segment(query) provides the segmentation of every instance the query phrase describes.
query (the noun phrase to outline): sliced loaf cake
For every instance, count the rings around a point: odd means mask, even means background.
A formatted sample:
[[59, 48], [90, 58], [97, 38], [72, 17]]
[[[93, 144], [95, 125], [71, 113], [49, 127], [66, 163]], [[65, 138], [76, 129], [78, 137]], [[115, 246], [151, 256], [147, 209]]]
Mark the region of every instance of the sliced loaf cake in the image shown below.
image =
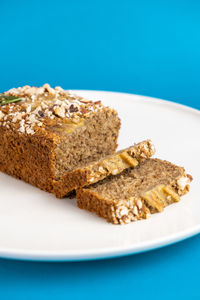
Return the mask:
[[73, 170], [68, 172], [58, 180], [54, 182], [54, 193], [58, 198], [62, 198], [71, 191], [80, 187], [82, 187], [101, 180], [110, 175], [116, 175], [120, 173], [125, 169], [132, 167], [136, 167], [140, 163], [154, 154], [155, 150], [154, 146], [150, 140], [146, 140], [126, 149], [117, 152], [111, 155], [105, 157], [97, 161], [89, 163], [84, 166], [76, 168]]
[[112, 175], [107, 177], [103, 180], [84, 188], [77, 189], [77, 203], [79, 208], [85, 209], [95, 213], [100, 216], [105, 218], [109, 222], [116, 224], [126, 224], [130, 222], [146, 218], [152, 214], [157, 212], [161, 212], [168, 205], [179, 201], [181, 196], [189, 191], [189, 184], [193, 178], [189, 175], [187, 175], [184, 168], [175, 165], [169, 162], [157, 159], [147, 159], [134, 168], [129, 168], [125, 170], [120, 174], [115, 176]]

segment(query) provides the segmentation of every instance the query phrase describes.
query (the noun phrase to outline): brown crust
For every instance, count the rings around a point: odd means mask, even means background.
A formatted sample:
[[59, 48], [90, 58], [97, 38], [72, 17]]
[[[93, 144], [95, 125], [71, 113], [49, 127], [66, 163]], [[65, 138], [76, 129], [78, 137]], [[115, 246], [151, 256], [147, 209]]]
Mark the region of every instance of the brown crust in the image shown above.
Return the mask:
[[53, 183], [52, 160], [53, 150], [55, 145], [52, 139], [47, 137], [43, 138], [40, 136], [28, 136], [21, 134], [19, 135], [18, 133], [6, 128], [0, 127], [0, 171], [15, 177], [38, 187], [46, 191], [53, 192]]

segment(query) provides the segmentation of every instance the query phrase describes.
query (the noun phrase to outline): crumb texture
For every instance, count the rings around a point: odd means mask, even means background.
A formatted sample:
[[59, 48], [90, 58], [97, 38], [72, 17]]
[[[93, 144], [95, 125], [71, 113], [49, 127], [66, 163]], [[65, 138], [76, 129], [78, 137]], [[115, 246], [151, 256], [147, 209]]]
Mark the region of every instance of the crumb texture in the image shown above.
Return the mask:
[[[55, 193], [57, 197], [61, 198], [67, 194], [71, 189], [76, 189], [90, 184], [101, 180], [110, 175], [116, 175], [120, 173], [124, 170], [132, 166], [133, 167], [137, 166], [140, 163], [154, 154], [155, 148], [151, 141], [147, 140], [134, 145], [126, 149], [117, 152], [111, 155], [105, 156], [103, 158], [95, 160], [89, 163], [86, 160], [84, 165], [81, 159], [79, 166], [78, 163], [74, 170], [68, 172], [64, 172], [62, 176], [58, 180], [55, 184]], [[63, 168], [64, 162], [60, 162], [61, 167]], [[60, 159], [62, 156], [60, 153]], [[111, 144], [111, 141], [108, 143]], [[62, 152], [65, 153], [65, 151]]]
[[127, 169], [120, 174], [115, 176], [111, 175], [103, 180], [88, 187], [77, 190], [77, 202], [79, 207], [94, 212], [107, 219], [107, 221], [117, 224], [129, 223], [129, 222], [145, 218], [147, 218], [151, 213], [160, 212], [168, 205], [179, 201], [181, 196], [188, 192], [189, 188], [189, 184], [192, 180], [191, 176], [187, 175], [184, 169], [168, 162], [157, 159], [147, 159], [136, 167]]

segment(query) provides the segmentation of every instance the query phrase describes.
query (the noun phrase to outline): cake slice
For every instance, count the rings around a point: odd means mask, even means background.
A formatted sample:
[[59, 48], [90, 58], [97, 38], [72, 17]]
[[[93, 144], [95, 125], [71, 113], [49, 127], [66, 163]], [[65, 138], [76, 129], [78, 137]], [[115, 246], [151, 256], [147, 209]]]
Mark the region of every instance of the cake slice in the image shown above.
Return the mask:
[[71, 191], [80, 187], [82, 187], [101, 180], [110, 175], [116, 175], [120, 173], [125, 169], [132, 167], [136, 167], [140, 163], [154, 154], [155, 150], [154, 146], [150, 140], [146, 140], [126, 149], [117, 152], [111, 155], [105, 157], [97, 161], [87, 164], [84, 166], [76, 168], [70, 172], [68, 172], [57, 181], [54, 182], [54, 194], [59, 198], [61, 198], [68, 194]]
[[77, 189], [77, 203], [79, 208], [85, 209], [95, 213], [100, 216], [105, 218], [109, 222], [116, 224], [126, 224], [137, 220], [144, 219], [154, 213], [163, 211], [162, 210], [167, 206], [180, 200], [180, 196], [186, 194], [189, 190], [189, 184], [192, 180], [191, 176], [186, 174], [185, 169], [169, 162], [157, 159], [147, 159], [134, 168], [129, 168], [125, 170], [120, 174], [115, 176], [112, 175], [99, 182], [84, 188]]
[[[117, 141], [120, 125], [120, 120], [116, 111], [108, 107], [103, 106], [100, 101], [94, 102], [75, 95], [58, 87], [52, 88], [46, 84], [40, 88], [27, 86], [12, 89], [4, 93], [0, 94], [0, 171], [21, 179], [46, 191], [54, 193], [58, 189], [59, 183], [64, 188], [62, 179], [64, 175], [91, 162], [111, 154], [115, 152], [117, 145]], [[61, 190], [58, 192], [63, 195]]]

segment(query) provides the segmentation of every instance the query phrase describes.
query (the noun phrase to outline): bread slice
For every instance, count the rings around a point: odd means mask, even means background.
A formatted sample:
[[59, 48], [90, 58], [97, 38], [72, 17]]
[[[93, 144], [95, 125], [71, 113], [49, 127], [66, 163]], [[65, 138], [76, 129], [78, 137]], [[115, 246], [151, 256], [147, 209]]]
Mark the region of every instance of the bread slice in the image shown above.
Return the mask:
[[179, 201], [181, 196], [189, 191], [189, 184], [193, 178], [189, 175], [187, 175], [183, 167], [179, 167], [169, 162], [157, 159], [147, 159], [136, 167], [124, 170], [121, 174], [114, 176], [112, 175], [99, 182], [87, 187], [78, 189], [77, 192], [77, 203], [79, 208], [85, 209], [95, 213], [100, 216], [105, 218], [109, 222], [116, 224], [126, 224], [138, 220], [147, 218], [151, 214], [162, 211], [168, 205]]
[[110, 175], [116, 175], [120, 173], [125, 169], [131, 167], [136, 167], [140, 163], [154, 154], [155, 150], [154, 146], [150, 140], [146, 140], [126, 149], [117, 152], [111, 155], [105, 157], [97, 161], [90, 163], [66, 173], [65, 175], [61, 177], [59, 181], [55, 182], [54, 187], [54, 192], [58, 198], [62, 198], [71, 191], [80, 187], [82, 187], [101, 180]]
[[[61, 179], [65, 174], [110, 154], [114, 153], [117, 146], [117, 141], [120, 125], [120, 120], [116, 111], [108, 107], [103, 106], [100, 101], [94, 102], [75, 95], [59, 87], [51, 88], [47, 83], [44, 86], [39, 88], [27, 86], [12, 89], [0, 95], [0, 171], [21, 179], [46, 191], [54, 193], [61, 182], [63, 188], [63, 182]], [[58, 193], [63, 194], [61, 190]]]

